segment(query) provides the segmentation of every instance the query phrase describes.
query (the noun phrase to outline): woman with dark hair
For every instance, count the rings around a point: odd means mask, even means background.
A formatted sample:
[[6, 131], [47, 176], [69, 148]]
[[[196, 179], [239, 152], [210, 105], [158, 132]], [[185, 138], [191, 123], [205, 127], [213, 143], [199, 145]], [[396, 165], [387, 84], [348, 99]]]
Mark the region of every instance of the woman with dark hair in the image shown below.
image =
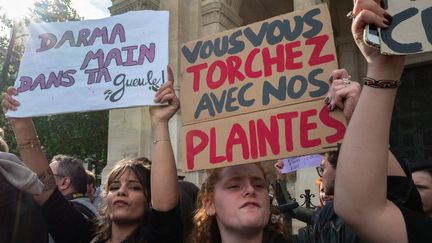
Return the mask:
[[209, 170], [207, 180], [203, 183], [198, 196], [198, 209], [194, 218], [195, 223], [191, 238], [193, 243], [247, 242], [289, 242], [288, 235], [288, 229], [283, 225], [281, 220], [277, 220], [273, 217], [275, 213], [270, 202], [268, 187], [264, 170], [259, 164], [248, 164]]
[[192, 182], [180, 180], [179, 182], [180, 198], [180, 212], [183, 229], [183, 236], [184, 242], [188, 242], [189, 237], [194, 225], [193, 220], [194, 214], [196, 210], [197, 206], [197, 199], [199, 188], [194, 184]]
[[[150, 108], [153, 135], [152, 160], [152, 168], [150, 173], [142, 160], [132, 160], [120, 161], [110, 174], [105, 190], [105, 207], [95, 234], [93, 222], [87, 220], [69, 204], [57, 189], [53, 175], [39, 142], [36, 131], [31, 118], [8, 118], [14, 131], [22, 159], [38, 176], [45, 186], [45, 191], [34, 198], [42, 207], [44, 216], [51, 234], [56, 242], [87, 243], [91, 241], [98, 242], [182, 242], [182, 235], [181, 224], [178, 207], [179, 199], [179, 191], [177, 181], [177, 172], [168, 129], [168, 121], [179, 108], [179, 102], [173, 88], [173, 75], [171, 69], [168, 69], [168, 82], [163, 85], [155, 95], [155, 102], [169, 104]], [[20, 103], [12, 97], [18, 94], [16, 88], [10, 87], [3, 96], [3, 110], [16, 110]]]

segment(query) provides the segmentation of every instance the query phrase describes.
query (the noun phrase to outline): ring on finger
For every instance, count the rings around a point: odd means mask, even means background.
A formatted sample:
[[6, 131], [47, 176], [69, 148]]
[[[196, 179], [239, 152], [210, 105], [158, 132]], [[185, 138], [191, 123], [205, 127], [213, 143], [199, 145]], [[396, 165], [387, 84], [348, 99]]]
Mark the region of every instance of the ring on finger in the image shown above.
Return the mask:
[[346, 88], [351, 82], [350, 77], [346, 78], [342, 78], [342, 83]]
[[346, 16], [348, 18], [352, 20], [356, 17], [353, 13], [352, 11], [349, 11]]

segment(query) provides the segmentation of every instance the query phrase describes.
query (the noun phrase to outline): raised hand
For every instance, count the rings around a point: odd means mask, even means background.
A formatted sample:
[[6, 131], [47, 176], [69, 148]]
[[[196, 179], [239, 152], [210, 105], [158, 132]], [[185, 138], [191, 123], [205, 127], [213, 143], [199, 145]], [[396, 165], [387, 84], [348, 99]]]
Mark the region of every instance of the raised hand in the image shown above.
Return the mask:
[[150, 113], [152, 118], [152, 122], [155, 124], [159, 122], [166, 122], [175, 114], [178, 109], [180, 105], [179, 100], [175, 93], [174, 88], [174, 82], [173, 73], [170, 67], [168, 67], [168, 81], [156, 92], [154, 101], [158, 103], [162, 103], [167, 102], [168, 105], [158, 106], [154, 106], [150, 108]]
[[354, 81], [350, 81], [350, 76], [345, 69], [339, 69], [333, 71], [331, 75], [332, 84], [331, 85], [325, 101], [328, 106], [329, 111], [333, 111], [336, 107], [342, 110], [347, 121], [350, 120], [358, 101], [361, 91], [361, 87], [359, 83]]
[[[354, 17], [351, 30], [355, 41], [358, 47], [369, 64], [368, 70], [374, 72], [374, 73], [380, 69], [391, 70], [402, 70], [404, 65], [404, 56], [396, 56], [382, 55], [378, 48], [371, 47], [365, 44], [363, 40], [364, 30], [367, 24], [374, 24], [381, 28], [387, 28], [391, 23], [392, 17], [380, 6], [381, 0], [355, 0], [354, 7], [352, 13]], [[391, 73], [383, 73], [382, 77], [389, 79]], [[400, 72], [395, 72], [395, 77], [400, 76]]]
[[6, 92], [2, 94], [2, 108], [4, 113], [5, 113], [9, 110], [11, 110], [15, 111], [20, 104], [17, 100], [12, 97], [18, 95], [18, 93], [15, 87], [8, 87], [7, 91]]

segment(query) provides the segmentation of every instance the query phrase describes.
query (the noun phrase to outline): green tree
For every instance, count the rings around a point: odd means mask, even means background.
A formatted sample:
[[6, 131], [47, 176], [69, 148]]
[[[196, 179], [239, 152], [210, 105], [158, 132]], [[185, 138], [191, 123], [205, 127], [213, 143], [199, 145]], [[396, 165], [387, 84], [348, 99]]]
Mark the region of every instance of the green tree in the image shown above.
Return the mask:
[[[97, 112], [76, 113], [39, 117], [33, 119], [36, 127], [38, 131], [39, 137], [48, 159], [57, 154], [67, 154], [79, 157], [89, 163], [89, 167], [94, 168], [99, 175], [106, 163], [107, 155], [108, 123], [108, 111], [99, 111]], [[25, 19], [23, 23], [36, 22], [60, 22], [81, 20], [82, 19], [72, 7], [70, 0], [42, 0], [34, 3], [30, 16]], [[4, 128], [5, 132], [5, 138], [8, 142], [11, 148], [11, 152], [17, 153], [16, 144], [13, 133], [8, 125], [3, 115], [0, 119], [0, 126]], [[6, 87], [12, 85], [17, 76], [19, 61], [14, 65], [9, 65], [8, 78]], [[12, 21], [4, 15], [0, 17], [0, 28], [12, 28]], [[16, 42], [13, 51], [15, 59], [20, 60], [23, 52], [23, 46]], [[7, 37], [0, 34], [0, 50], [7, 50], [8, 42]], [[6, 56], [0, 52], [0, 63], [3, 64]]]
[[34, 3], [34, 8], [31, 10], [32, 14], [30, 18], [37, 21], [46, 22], [60, 22], [71, 21], [82, 20], [82, 18], [77, 14], [76, 10], [72, 8], [71, 4], [71, 0], [42, 0]]

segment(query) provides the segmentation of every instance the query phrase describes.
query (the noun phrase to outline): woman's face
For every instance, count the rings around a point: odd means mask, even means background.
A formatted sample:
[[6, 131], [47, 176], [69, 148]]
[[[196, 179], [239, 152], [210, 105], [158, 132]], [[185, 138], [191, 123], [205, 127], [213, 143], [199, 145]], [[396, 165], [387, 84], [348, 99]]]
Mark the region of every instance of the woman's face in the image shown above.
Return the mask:
[[128, 169], [121, 175], [121, 176], [113, 180], [109, 186], [109, 191], [107, 195], [107, 199], [108, 207], [110, 213], [110, 217], [113, 223], [121, 224], [128, 223], [132, 223], [137, 222], [141, 220], [148, 207], [148, 203], [147, 199], [144, 194], [144, 189], [134, 172]]
[[220, 179], [215, 185], [214, 189], [213, 202], [209, 202], [206, 206], [207, 213], [215, 214], [220, 231], [229, 230], [237, 230], [241, 231], [248, 230], [262, 230], [268, 224], [270, 215], [270, 202], [267, 185], [262, 171], [257, 165], [252, 164], [248, 165], [242, 165], [229, 167], [225, 168], [220, 171]]

